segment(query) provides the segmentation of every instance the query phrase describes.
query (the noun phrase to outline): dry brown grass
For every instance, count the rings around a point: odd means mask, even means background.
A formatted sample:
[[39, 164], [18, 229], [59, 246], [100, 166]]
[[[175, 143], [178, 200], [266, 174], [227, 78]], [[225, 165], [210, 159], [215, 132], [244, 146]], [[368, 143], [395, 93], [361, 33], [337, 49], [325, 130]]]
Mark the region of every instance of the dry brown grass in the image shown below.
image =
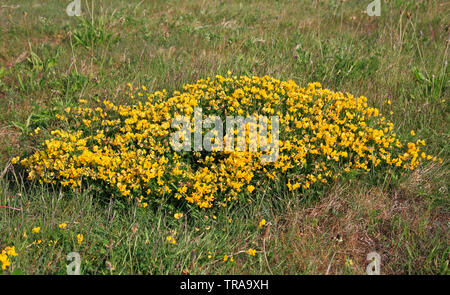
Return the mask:
[[[275, 220], [268, 242], [268, 248], [276, 248], [274, 258], [275, 264], [284, 263], [277, 258], [284, 255], [294, 268], [286, 271], [291, 272], [331, 274], [348, 273], [365, 274], [367, 253], [375, 251], [381, 255], [383, 274], [397, 274], [407, 272], [406, 265], [411, 265], [413, 269], [420, 269], [419, 265], [423, 264], [434, 247], [446, 247], [446, 245], [437, 245], [432, 243], [432, 239], [436, 234], [448, 231], [449, 212], [440, 208], [433, 208], [427, 200], [412, 193], [407, 189], [411, 182], [426, 186], [427, 182], [417, 174], [428, 175], [434, 172], [432, 167], [424, 171], [419, 171], [407, 179], [402, 188], [384, 191], [379, 188], [369, 188], [355, 184], [336, 184], [327, 196], [310, 208], [303, 209], [293, 208], [285, 215]], [[343, 267], [350, 258], [354, 264], [347, 269]], [[416, 253], [409, 253], [413, 248]]]

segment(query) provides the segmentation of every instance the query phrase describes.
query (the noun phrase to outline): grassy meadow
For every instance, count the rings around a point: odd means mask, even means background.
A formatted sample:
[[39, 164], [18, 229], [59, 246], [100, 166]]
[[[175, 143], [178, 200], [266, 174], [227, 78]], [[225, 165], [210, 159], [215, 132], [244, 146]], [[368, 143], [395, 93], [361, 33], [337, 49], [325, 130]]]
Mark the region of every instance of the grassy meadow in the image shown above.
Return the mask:
[[[449, 84], [448, 51], [450, 43], [450, 2], [442, 0], [381, 0], [381, 16], [368, 16], [365, 11], [370, 1], [349, 0], [295, 1], [213, 1], [81, 0], [82, 17], [68, 16], [65, 10], [70, 1], [40, 0], [3, 0], [0, 5], [0, 250], [13, 245], [18, 255], [9, 259], [11, 263], [1, 274], [66, 274], [67, 253], [80, 252], [82, 274], [366, 274], [367, 254], [374, 251], [381, 254], [381, 274], [449, 274], [449, 227], [450, 223], [449, 182]], [[417, 137], [426, 140], [425, 152], [443, 160], [423, 164], [413, 171], [389, 174], [382, 170], [361, 174], [349, 174], [317, 189], [294, 194], [276, 186], [259, 186], [242, 201], [231, 207], [203, 209], [181, 206], [164, 199], [147, 207], [123, 198], [100, 198], [97, 191], [88, 187], [74, 191], [28, 179], [23, 167], [10, 161], [16, 156], [25, 157], [38, 150], [40, 142], [62, 123], [55, 117], [68, 108], [76, 108], [84, 98], [88, 104], [97, 99], [107, 99], [118, 104], [126, 99], [127, 84], [146, 86], [149, 92], [165, 89], [170, 93], [198, 80], [228, 73], [238, 76], [271, 76], [281, 80], [292, 80], [303, 86], [310, 82], [320, 82], [324, 88], [367, 97], [369, 103], [394, 123], [394, 129], [400, 139], [407, 141]], [[248, 249], [255, 249], [255, 255], [249, 255]], [[39, 135], [31, 136], [38, 127]]]

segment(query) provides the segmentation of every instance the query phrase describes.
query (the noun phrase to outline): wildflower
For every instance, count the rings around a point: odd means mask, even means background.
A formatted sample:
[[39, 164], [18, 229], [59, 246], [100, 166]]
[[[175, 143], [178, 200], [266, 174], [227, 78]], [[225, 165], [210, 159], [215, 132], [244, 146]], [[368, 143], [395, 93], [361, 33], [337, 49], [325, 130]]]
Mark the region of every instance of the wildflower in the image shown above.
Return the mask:
[[246, 253], [251, 256], [255, 256], [256, 252], [257, 251], [251, 248], [247, 250]]
[[9, 247], [9, 246], [5, 248], [5, 250], [8, 256], [17, 256], [17, 254], [15, 250], [15, 246]]
[[254, 191], [253, 190], [256, 188], [252, 185], [249, 185], [247, 188], [247, 189], [250, 193]]
[[166, 238], [169, 243], [172, 244], [176, 244], [176, 242], [175, 238], [171, 236], [167, 236], [167, 238]]
[[183, 213], [175, 213], [174, 216], [174, 218], [178, 220], [179, 219], [183, 217]]
[[15, 157], [11, 159], [11, 163], [14, 164], [18, 163], [20, 159], [20, 157]]
[[226, 262], [229, 258], [227, 255], [224, 255], [223, 261]]
[[2, 250], [0, 253], [0, 261], [2, 270], [5, 270], [11, 263], [5, 250]]
[[61, 223], [63, 224], [59, 224], [58, 227], [62, 229], [66, 229], [67, 225], [66, 223]]
[[35, 227], [32, 229], [32, 233], [38, 234], [40, 231], [40, 227]]
[[81, 234], [77, 234], [77, 236], [76, 236], [78, 244], [81, 245], [82, 241], [83, 243], [84, 238], [83, 234], [79, 233]]
[[263, 227], [266, 223], [266, 220], [264, 219], [262, 219], [259, 223], [259, 227]]

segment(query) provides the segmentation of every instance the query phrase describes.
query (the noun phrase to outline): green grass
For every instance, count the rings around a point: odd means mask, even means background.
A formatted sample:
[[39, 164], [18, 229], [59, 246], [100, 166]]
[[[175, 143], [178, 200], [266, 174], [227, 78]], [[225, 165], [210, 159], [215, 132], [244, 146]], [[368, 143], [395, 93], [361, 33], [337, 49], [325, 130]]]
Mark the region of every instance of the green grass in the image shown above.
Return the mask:
[[[0, 7], [0, 164], [6, 170], [0, 169], [0, 248], [14, 244], [18, 253], [7, 273], [19, 270], [27, 274], [66, 274], [66, 254], [78, 250], [83, 258], [82, 272], [91, 274], [271, 274], [364, 274], [367, 254], [375, 250], [382, 256], [381, 273], [448, 274], [449, 253], [448, 238], [449, 204], [448, 200], [449, 166], [449, 81], [448, 56], [449, 4], [444, 1], [382, 1], [381, 17], [370, 17], [363, 13], [369, 1], [116, 1], [82, 1], [82, 17], [70, 17], [65, 14], [66, 1], [6, 1]], [[431, 165], [403, 175], [375, 174], [340, 180], [319, 192], [298, 196], [286, 195], [280, 190], [262, 187], [238, 207], [219, 210], [191, 210], [177, 221], [172, 215], [182, 210], [164, 201], [151, 208], [142, 208], [122, 200], [100, 200], [93, 191], [70, 192], [24, 181], [21, 168], [8, 165], [12, 157], [25, 155], [37, 148], [37, 142], [27, 135], [38, 126], [46, 132], [58, 126], [54, 116], [67, 107], [76, 106], [79, 98], [107, 98], [119, 103], [128, 82], [134, 85], [146, 85], [149, 90], [178, 90], [184, 84], [229, 71], [237, 75], [269, 75], [282, 79], [292, 79], [302, 85], [315, 80], [332, 90], [367, 96], [370, 104], [379, 108], [394, 124], [401, 139], [410, 139], [410, 129], [427, 141], [427, 152], [444, 159], [444, 163]], [[171, 230], [177, 230], [177, 245], [172, 245], [165, 241]], [[259, 251], [254, 257], [241, 252], [249, 248]], [[258, 223], [263, 217], [271, 224], [259, 229]], [[233, 254], [234, 262], [223, 262], [223, 256]], [[31, 228], [41, 226], [40, 234], [31, 234]], [[80, 246], [76, 238], [79, 232], [85, 236]], [[65, 230], [57, 228], [63, 222], [69, 224]], [[33, 245], [33, 240], [43, 240], [41, 245]], [[49, 240], [57, 240], [56, 245], [49, 245]]]

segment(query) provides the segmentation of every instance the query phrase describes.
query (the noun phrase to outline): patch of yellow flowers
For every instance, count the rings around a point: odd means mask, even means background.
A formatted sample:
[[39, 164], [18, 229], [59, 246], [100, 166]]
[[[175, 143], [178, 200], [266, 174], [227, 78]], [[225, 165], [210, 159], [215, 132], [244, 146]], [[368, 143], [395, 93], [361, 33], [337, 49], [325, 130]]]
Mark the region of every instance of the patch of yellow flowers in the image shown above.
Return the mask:
[[9, 246], [4, 249], [0, 251], [0, 259], [1, 269], [4, 270], [9, 266], [11, 265], [10, 258], [10, 257], [14, 257], [18, 255], [15, 250], [15, 248], [14, 246], [10, 247]]
[[[418, 139], [414, 142], [401, 143], [393, 130], [393, 124], [380, 114], [379, 110], [368, 105], [366, 97], [358, 97], [322, 88], [318, 82], [301, 87], [293, 81], [281, 81], [271, 77], [225, 77], [218, 75], [212, 79], [202, 79], [193, 84], [183, 85], [183, 92], [175, 91], [171, 96], [164, 90], [148, 94], [145, 87], [135, 89], [129, 84], [129, 104], [115, 104], [109, 100], [97, 101], [96, 105], [88, 107], [85, 100], [79, 101], [84, 105], [72, 109], [67, 107], [64, 115], [57, 116], [68, 126], [66, 130], [53, 130], [49, 138], [42, 143], [42, 148], [27, 158], [13, 160], [28, 168], [30, 179], [37, 178], [41, 181], [77, 188], [85, 184], [95, 184], [129, 198], [148, 199], [170, 196], [208, 209], [215, 204], [223, 206], [262, 185], [275, 181], [283, 181], [290, 191], [305, 190], [318, 183], [326, 183], [342, 173], [355, 169], [365, 171], [388, 166], [414, 170], [423, 160], [437, 160], [421, 151], [426, 141]], [[174, 151], [169, 143], [172, 133], [171, 122], [177, 116], [187, 116], [194, 120], [193, 112], [195, 107], [202, 108], [204, 116], [217, 115], [224, 120], [226, 116], [278, 116], [280, 128], [279, 139], [280, 152], [277, 161], [263, 163], [259, 159], [263, 153], [258, 151], [214, 151], [209, 153]]]

